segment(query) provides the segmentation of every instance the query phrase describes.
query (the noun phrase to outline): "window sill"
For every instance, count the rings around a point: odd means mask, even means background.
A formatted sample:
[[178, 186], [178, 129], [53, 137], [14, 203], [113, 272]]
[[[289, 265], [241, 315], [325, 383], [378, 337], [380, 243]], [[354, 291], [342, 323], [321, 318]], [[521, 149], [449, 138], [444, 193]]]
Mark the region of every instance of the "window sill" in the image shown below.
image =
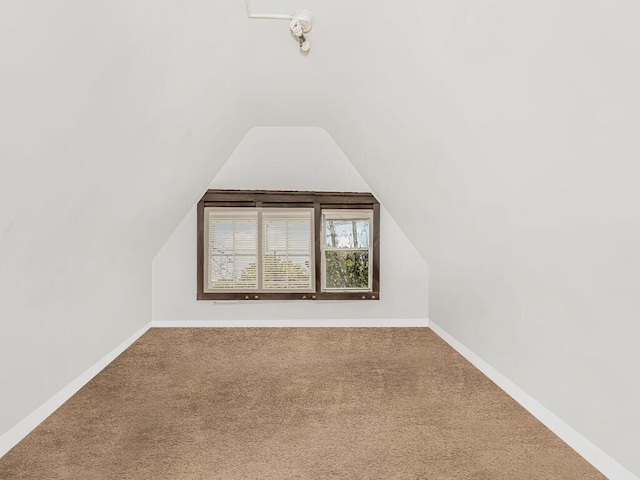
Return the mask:
[[236, 301], [244, 301], [283, 300], [315, 301], [332, 300], [379, 300], [379, 292], [333, 292], [311, 293], [215, 293], [207, 293], [199, 292], [197, 296], [197, 300], [225, 301], [229, 300]]

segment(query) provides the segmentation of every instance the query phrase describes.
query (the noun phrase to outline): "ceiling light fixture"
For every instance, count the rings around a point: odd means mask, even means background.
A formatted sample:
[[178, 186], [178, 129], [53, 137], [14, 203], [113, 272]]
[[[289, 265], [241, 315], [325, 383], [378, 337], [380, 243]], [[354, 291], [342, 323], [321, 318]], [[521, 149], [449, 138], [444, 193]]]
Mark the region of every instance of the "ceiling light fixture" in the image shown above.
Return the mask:
[[291, 33], [298, 39], [300, 49], [304, 52], [308, 52], [310, 48], [309, 42], [304, 35], [311, 30], [312, 24], [312, 16], [310, 12], [303, 10], [298, 10], [295, 15], [290, 24]]
[[251, 19], [265, 19], [290, 20], [290, 32], [296, 39], [302, 52], [308, 52], [310, 49], [310, 44], [305, 35], [312, 29], [312, 13], [306, 10], [297, 10], [295, 15], [277, 14], [259, 14], [251, 12], [250, 0], [246, 0], [247, 17]]

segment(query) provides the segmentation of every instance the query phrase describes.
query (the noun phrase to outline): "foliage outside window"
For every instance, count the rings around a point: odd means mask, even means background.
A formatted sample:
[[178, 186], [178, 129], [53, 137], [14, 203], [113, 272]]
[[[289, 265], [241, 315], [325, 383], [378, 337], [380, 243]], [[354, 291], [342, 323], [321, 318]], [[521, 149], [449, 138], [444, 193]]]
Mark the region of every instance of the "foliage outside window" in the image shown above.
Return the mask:
[[379, 202], [370, 194], [360, 193], [251, 191], [208, 190], [198, 205], [198, 300], [248, 300], [271, 299], [323, 300], [330, 299], [379, 299]]

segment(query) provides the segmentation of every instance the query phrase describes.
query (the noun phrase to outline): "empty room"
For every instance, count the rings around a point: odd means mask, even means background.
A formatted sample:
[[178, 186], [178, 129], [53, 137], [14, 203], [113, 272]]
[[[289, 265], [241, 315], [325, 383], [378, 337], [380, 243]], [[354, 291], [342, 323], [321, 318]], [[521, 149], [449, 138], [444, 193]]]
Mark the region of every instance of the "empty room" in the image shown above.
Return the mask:
[[459, 0], [1, 0], [0, 5], [0, 480], [640, 480], [640, 18], [640, 3], [628, 0], [556, 1]]

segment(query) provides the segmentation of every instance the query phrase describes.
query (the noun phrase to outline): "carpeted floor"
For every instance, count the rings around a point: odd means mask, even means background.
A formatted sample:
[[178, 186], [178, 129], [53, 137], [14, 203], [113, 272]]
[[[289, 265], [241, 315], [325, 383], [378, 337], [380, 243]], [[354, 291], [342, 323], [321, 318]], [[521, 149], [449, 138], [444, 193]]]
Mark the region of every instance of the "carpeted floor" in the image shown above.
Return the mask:
[[0, 478], [10, 480], [104, 479], [311, 480], [332, 479], [401, 480], [600, 479], [604, 477], [428, 329], [299, 329], [152, 329], [0, 460]]

